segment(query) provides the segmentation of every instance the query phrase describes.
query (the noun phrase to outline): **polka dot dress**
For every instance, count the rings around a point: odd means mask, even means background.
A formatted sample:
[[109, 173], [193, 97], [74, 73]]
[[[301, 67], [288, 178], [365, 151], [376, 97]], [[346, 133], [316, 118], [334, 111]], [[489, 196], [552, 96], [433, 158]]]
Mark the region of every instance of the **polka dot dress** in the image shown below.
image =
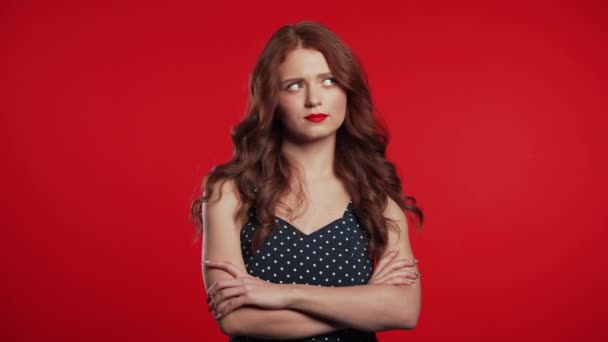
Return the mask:
[[[373, 274], [373, 261], [367, 254], [367, 236], [358, 221], [350, 201], [342, 217], [318, 229], [310, 234], [305, 234], [289, 223], [277, 217], [275, 219], [277, 226], [273, 233], [263, 243], [255, 256], [250, 253], [251, 239], [255, 230], [260, 225], [255, 216], [255, 207], [250, 208], [248, 220], [241, 231], [241, 243], [242, 253], [248, 273], [267, 282], [283, 284], [301, 284], [332, 287], [366, 285]], [[352, 329], [346, 329], [326, 334], [290, 341], [377, 341], [375, 333], [359, 331]], [[245, 336], [230, 336], [230, 342], [253, 341], [265, 341]]]

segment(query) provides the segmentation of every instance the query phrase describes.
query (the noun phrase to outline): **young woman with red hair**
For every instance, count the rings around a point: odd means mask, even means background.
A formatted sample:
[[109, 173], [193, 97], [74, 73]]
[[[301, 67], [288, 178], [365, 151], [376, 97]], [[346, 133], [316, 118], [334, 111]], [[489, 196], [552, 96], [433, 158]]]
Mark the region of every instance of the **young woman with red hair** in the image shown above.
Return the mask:
[[251, 74], [249, 103], [245, 118], [232, 131], [234, 153], [231, 161], [214, 167], [204, 180], [203, 195], [194, 201], [190, 211], [199, 235], [203, 235], [203, 272], [209, 307], [222, 331], [230, 336], [230, 341], [289, 340], [306, 341], [376, 341], [375, 332], [396, 329], [413, 329], [418, 322], [421, 303], [421, 289], [417, 264], [410, 247], [405, 209], [418, 216], [418, 226], [422, 225], [423, 215], [412, 196], [404, 196], [394, 165], [385, 158], [388, 139], [386, 130], [376, 117], [365, 74], [360, 64], [345, 44], [325, 26], [311, 21], [281, 27], [265, 46]]

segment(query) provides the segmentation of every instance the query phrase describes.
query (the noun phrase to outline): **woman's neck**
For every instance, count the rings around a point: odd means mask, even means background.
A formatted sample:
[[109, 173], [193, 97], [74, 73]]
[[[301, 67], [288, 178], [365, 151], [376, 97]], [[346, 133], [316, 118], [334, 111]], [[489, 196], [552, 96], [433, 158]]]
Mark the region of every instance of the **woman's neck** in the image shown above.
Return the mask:
[[334, 178], [335, 138], [335, 134], [326, 138], [304, 144], [294, 143], [288, 140], [284, 140], [281, 146], [281, 151], [293, 165], [295, 167], [300, 170], [302, 177], [304, 177], [303, 181], [307, 183]]

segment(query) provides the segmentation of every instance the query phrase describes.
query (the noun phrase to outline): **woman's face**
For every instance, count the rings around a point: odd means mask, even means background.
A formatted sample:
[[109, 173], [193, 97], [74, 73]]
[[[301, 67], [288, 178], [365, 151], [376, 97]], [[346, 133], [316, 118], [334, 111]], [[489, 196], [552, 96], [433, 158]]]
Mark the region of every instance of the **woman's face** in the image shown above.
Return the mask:
[[[278, 115], [283, 124], [288, 138], [303, 142], [316, 140], [334, 135], [345, 120], [347, 100], [346, 94], [342, 88], [338, 86], [322, 53], [315, 50], [298, 48], [289, 53], [284, 61], [279, 67], [280, 86], [278, 104]], [[312, 121], [306, 118], [309, 114], [319, 114], [322, 113], [329, 115], [320, 121]]]

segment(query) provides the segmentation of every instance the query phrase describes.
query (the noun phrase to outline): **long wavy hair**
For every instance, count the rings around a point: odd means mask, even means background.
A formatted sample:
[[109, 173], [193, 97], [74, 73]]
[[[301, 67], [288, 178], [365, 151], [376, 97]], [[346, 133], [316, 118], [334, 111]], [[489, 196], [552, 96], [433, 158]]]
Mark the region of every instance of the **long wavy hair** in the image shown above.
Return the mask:
[[[251, 253], [254, 254], [276, 227], [274, 208], [279, 204], [291, 211], [281, 200], [282, 196], [294, 190], [290, 185], [291, 177], [297, 177], [297, 172], [280, 151], [283, 135], [283, 128], [277, 115], [279, 83], [278, 67], [290, 52], [298, 48], [313, 49], [323, 54], [337, 83], [347, 93], [347, 108], [344, 122], [337, 131], [334, 164], [335, 173], [345, 186], [351, 197], [353, 208], [369, 239], [368, 251], [370, 256], [377, 260], [383, 255], [387, 247], [389, 226], [398, 229], [392, 220], [383, 216], [383, 212], [387, 205], [387, 196], [393, 199], [401, 208], [417, 215], [416, 225], [420, 229], [424, 219], [422, 211], [418, 208], [414, 197], [403, 194], [400, 180], [393, 164], [385, 158], [388, 141], [388, 132], [384, 123], [375, 115], [366, 75], [357, 58], [341, 40], [325, 26], [312, 21], [303, 21], [296, 24], [285, 25], [274, 33], [262, 51], [250, 76], [249, 85], [249, 99], [245, 118], [232, 129], [231, 135], [234, 146], [232, 159], [225, 163], [214, 166], [203, 181], [202, 190], [203, 195], [194, 200], [191, 207], [190, 218], [196, 226], [196, 238], [203, 234], [202, 205], [211, 198], [215, 182], [234, 181], [240, 205], [235, 216], [245, 219], [249, 208], [255, 205], [255, 213], [260, 225], [252, 238]], [[302, 192], [296, 192], [300, 204], [303, 200]]]

